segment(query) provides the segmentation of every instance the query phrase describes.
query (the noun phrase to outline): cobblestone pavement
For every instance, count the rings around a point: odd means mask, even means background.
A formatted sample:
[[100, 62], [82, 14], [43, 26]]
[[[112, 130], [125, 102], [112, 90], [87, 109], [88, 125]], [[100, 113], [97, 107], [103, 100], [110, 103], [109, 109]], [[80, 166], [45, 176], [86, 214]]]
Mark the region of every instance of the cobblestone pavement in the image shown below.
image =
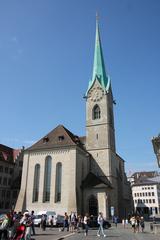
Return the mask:
[[88, 237], [84, 236], [84, 232], [82, 231], [79, 233], [71, 233], [66, 231], [64, 232], [59, 232], [59, 230], [55, 228], [56, 229], [46, 229], [46, 231], [44, 233], [41, 229], [37, 229], [36, 227], [36, 236], [33, 238], [36, 240], [61, 240], [65, 239], [70, 240], [95, 240], [100, 239], [119, 240], [160, 240], [160, 234], [156, 235], [154, 233], [150, 232], [150, 228], [148, 222], [146, 225], [145, 231], [144, 233], [138, 232], [140, 233], [133, 233], [132, 228], [131, 230], [130, 224], [125, 230], [121, 224], [118, 224], [118, 227], [112, 226], [110, 229], [106, 230], [105, 231], [106, 237], [97, 237], [97, 230], [90, 229], [89, 232]]

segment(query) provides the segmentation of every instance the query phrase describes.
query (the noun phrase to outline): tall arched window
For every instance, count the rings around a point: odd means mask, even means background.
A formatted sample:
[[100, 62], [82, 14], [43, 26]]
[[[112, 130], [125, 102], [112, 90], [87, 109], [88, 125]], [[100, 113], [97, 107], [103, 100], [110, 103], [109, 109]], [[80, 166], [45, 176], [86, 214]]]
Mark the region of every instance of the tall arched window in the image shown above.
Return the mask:
[[33, 191], [32, 200], [33, 202], [37, 202], [38, 201], [39, 191], [39, 186], [40, 172], [40, 164], [36, 164], [35, 167], [34, 172], [34, 176]]
[[59, 163], [57, 163], [56, 168], [56, 181], [55, 185], [56, 183], [55, 188], [55, 202], [57, 202], [61, 201], [61, 188], [62, 174], [62, 165], [59, 161]]
[[47, 156], [46, 160], [45, 158], [45, 168], [44, 183], [44, 196], [43, 198], [44, 202], [49, 201], [50, 201], [50, 194], [51, 178], [51, 162], [52, 158], [50, 156]]
[[100, 119], [101, 115], [100, 107], [97, 105], [95, 105], [93, 109], [93, 119], [95, 120], [96, 119]]

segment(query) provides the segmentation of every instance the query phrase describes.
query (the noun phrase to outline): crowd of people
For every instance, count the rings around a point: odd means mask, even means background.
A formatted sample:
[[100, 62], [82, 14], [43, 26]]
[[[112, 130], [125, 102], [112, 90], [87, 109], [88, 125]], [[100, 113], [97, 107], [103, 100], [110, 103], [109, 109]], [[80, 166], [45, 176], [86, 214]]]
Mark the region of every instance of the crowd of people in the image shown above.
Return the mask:
[[[142, 232], [144, 232], [145, 225], [144, 221], [144, 217], [139, 215], [132, 215], [132, 216], [126, 219], [122, 219], [122, 222], [123, 228], [127, 228], [130, 223], [131, 227], [132, 228], [134, 233], [137, 233], [141, 231]], [[118, 217], [116, 216], [114, 216], [113, 221], [114, 222], [116, 227], [117, 227], [118, 219]]]
[[[31, 235], [35, 235], [34, 219], [35, 219], [34, 211], [28, 212], [30, 211], [26, 211], [22, 214], [20, 211], [19, 213], [13, 212], [4, 215], [4, 216], [0, 221], [0, 240], [18, 240], [20, 239], [29, 240], [31, 239]], [[62, 226], [59, 229], [59, 231], [65, 231], [65, 228], [67, 231], [74, 232], [78, 232], [82, 231], [86, 237], [88, 234], [89, 227], [92, 227], [93, 221], [93, 215], [89, 216], [87, 213], [83, 216], [81, 215], [77, 215], [73, 211], [69, 216], [66, 211], [64, 214], [64, 218]], [[122, 219], [122, 224], [125, 229], [130, 223], [131, 227], [132, 228], [134, 233], [142, 231], [143, 233], [145, 226], [144, 220], [143, 216], [135, 215], [134, 215], [127, 219]], [[106, 234], [104, 232], [104, 218], [102, 213], [101, 211], [96, 219], [96, 220], [98, 228], [97, 235], [98, 237], [102, 236], [106, 237]], [[43, 214], [42, 215], [41, 219], [41, 223], [40, 225], [42, 230], [45, 231], [47, 224], [47, 220], [51, 228], [53, 225], [54, 216], [48, 216], [48, 220], [47, 215]], [[114, 222], [116, 227], [119, 220], [117, 216], [114, 216], [113, 221]]]
[[[20, 239], [29, 240], [31, 239], [31, 235], [35, 235], [34, 219], [35, 219], [34, 211], [30, 212], [26, 211], [22, 214], [20, 211], [19, 213], [15, 212], [11, 212], [7, 214], [5, 214], [1, 220], [0, 225], [0, 240], [18, 240]], [[92, 216], [88, 217], [90, 216], [86, 213], [85, 216], [78, 215], [78, 217], [73, 211], [69, 216], [65, 211], [63, 226], [58, 230], [62, 231], [66, 230], [72, 232], [78, 232], [83, 231], [85, 236], [87, 237], [90, 224], [92, 221]], [[48, 220], [48, 223], [50, 227], [53, 227], [53, 220], [54, 216], [49, 216], [47, 220], [46, 214], [42, 214], [41, 220], [41, 224], [40, 225], [42, 230], [45, 231], [46, 229], [47, 221]], [[99, 225], [99, 230], [98, 228], [97, 236], [100, 237], [101, 235], [106, 236], [104, 233], [103, 224], [104, 219], [102, 213], [99, 213], [97, 220], [97, 224]]]
[[137, 232], [138, 233], [141, 229], [141, 232], [144, 232], [145, 225], [143, 216], [135, 215], [134, 215], [130, 218], [130, 222], [134, 233], [136, 233]]
[[35, 235], [34, 221], [35, 215], [34, 217], [34, 212], [33, 210], [30, 214], [29, 211], [26, 211], [22, 214], [20, 211], [19, 213], [15, 212], [11, 212], [6, 214], [1, 218], [0, 225], [0, 240], [20, 240], [18, 239], [30, 240], [31, 238], [31, 232], [32, 230], [32, 235]]
[[[75, 231], [80, 232], [81, 229], [83, 231], [85, 236], [89, 235], [88, 234], [89, 227], [92, 225], [93, 220], [92, 217], [94, 216], [88, 216], [90, 215], [86, 213], [84, 216], [78, 215], [77, 217], [75, 213], [71, 213], [69, 216], [66, 211], [64, 215], [64, 222], [63, 226], [60, 230], [60, 231], [64, 231], [66, 227], [67, 231], [73, 232]], [[97, 225], [99, 225], [98, 232], [97, 231], [97, 235], [99, 238], [102, 234], [105, 238], [106, 236], [104, 232], [103, 225], [104, 221], [103, 214], [100, 212], [97, 218]]]

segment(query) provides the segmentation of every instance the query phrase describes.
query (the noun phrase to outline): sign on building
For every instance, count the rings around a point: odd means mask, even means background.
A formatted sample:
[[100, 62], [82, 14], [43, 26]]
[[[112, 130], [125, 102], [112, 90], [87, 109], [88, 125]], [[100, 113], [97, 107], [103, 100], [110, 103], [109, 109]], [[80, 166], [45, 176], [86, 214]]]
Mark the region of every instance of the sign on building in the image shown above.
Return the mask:
[[110, 207], [111, 215], [112, 216], [114, 216], [114, 207], [112, 206]]

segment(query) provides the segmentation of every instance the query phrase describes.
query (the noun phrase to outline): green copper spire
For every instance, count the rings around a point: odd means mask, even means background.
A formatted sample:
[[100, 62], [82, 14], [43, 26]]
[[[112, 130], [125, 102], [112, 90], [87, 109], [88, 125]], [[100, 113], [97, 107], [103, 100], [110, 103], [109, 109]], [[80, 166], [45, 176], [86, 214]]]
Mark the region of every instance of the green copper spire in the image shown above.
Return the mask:
[[95, 80], [97, 79], [101, 85], [103, 89], [108, 90], [110, 83], [110, 81], [109, 76], [106, 75], [105, 66], [104, 62], [102, 49], [100, 36], [98, 20], [98, 16], [96, 16], [96, 36], [95, 43], [94, 60], [93, 71], [92, 78], [89, 82], [89, 84], [87, 92], [87, 94], [89, 90], [92, 86]]

